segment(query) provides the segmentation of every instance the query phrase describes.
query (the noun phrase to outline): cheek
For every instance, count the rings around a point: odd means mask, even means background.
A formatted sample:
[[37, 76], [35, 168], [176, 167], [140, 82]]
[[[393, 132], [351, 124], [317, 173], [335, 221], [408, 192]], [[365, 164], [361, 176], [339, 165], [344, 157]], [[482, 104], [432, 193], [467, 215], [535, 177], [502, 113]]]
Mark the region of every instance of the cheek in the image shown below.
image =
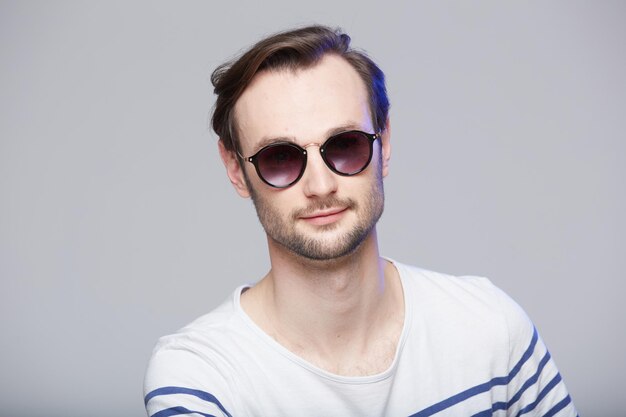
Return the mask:
[[251, 194], [257, 208], [261, 208], [267, 216], [276, 216], [285, 217], [295, 209], [294, 201], [295, 197], [291, 196], [286, 193], [287, 190], [275, 191], [263, 183], [261, 183], [250, 189], [254, 190]]
[[270, 197], [272, 203], [276, 208], [277, 211], [284, 214], [289, 214], [295, 211], [298, 206], [297, 202], [298, 200], [296, 196], [289, 193], [290, 194], [275, 193], [277, 194]]

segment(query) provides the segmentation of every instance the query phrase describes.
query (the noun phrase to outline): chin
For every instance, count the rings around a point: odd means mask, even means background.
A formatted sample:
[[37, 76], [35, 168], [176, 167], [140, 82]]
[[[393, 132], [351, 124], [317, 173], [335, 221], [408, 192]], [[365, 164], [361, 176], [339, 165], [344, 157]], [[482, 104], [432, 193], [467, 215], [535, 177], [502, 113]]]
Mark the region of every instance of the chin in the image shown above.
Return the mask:
[[[357, 252], [367, 238], [371, 234], [371, 229], [367, 230], [360, 228], [356, 228], [348, 232], [344, 233], [317, 239], [302, 235], [294, 236], [290, 239], [284, 242], [277, 242], [293, 253], [302, 258], [313, 261], [329, 261], [338, 260]], [[339, 225], [327, 225], [336, 230]]]

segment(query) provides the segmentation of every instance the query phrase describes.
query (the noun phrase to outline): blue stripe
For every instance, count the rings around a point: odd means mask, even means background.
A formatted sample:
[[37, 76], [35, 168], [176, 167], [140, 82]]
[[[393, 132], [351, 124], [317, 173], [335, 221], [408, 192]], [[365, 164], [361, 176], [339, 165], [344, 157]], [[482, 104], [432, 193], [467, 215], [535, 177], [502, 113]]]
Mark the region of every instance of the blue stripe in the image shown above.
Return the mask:
[[221, 411], [228, 417], [232, 417], [232, 415], [227, 411], [216, 397], [209, 393], [204, 391], [193, 389], [181, 387], [170, 386], [156, 389], [152, 391], [145, 396], [144, 402], [145, 406], [149, 400], [157, 396], [166, 395], [179, 394], [183, 394], [192, 395], [199, 398], [203, 400], [214, 404], [218, 406]]
[[553, 416], [568, 405], [571, 401], [571, 398], [568, 394], [564, 399], [557, 404], [549, 411], [542, 417], [551, 417]]
[[558, 373], [544, 388], [540, 393], [535, 401], [519, 411], [517, 417], [523, 414], [525, 414], [533, 410], [540, 402], [554, 387], [560, 383], [561, 379], [561, 375]]
[[533, 328], [533, 335], [529, 346], [513, 369], [511, 371], [508, 376], [496, 377], [489, 381], [466, 390], [447, 399], [426, 408], [410, 416], [411, 417], [427, 417], [449, 408], [478, 394], [488, 391], [495, 386], [508, 384], [517, 374], [532, 355], [538, 340], [538, 334], [536, 328]]
[[168, 417], [177, 415], [194, 414], [192, 413], [198, 414], [205, 417], [216, 417], [216, 416], [209, 414], [204, 413], [197, 411], [187, 409], [183, 407], [174, 407], [162, 410], [149, 417]]
[[502, 410], [507, 410], [515, 403], [520, 399], [522, 395], [526, 390], [537, 382], [544, 368], [549, 361], [551, 357], [547, 350], [546, 353], [540, 362], [537, 370], [534, 375], [529, 378], [523, 385], [517, 393], [507, 402], [499, 402], [493, 403], [491, 408], [480, 412], [471, 417], [481, 417], [490, 415], [493, 411]]
[[491, 408], [482, 411], [473, 415], [472, 417], [481, 417], [490, 416], [492, 415], [494, 411], [503, 410], [507, 410], [509, 406], [509, 404], [505, 402], [495, 402], [497, 403], [493, 403]]
[[476, 414], [473, 416], [471, 417], [490, 417], [493, 415], [492, 410], [493, 409], [488, 409], [486, 410], [485, 410]]
[[536, 372], [532, 377], [528, 379], [520, 389], [511, 399], [508, 404], [507, 408], [519, 400], [522, 395], [526, 390], [537, 382], [543, 370], [551, 358], [550, 354], [547, 350], [546, 353], [539, 364], [538, 368]]

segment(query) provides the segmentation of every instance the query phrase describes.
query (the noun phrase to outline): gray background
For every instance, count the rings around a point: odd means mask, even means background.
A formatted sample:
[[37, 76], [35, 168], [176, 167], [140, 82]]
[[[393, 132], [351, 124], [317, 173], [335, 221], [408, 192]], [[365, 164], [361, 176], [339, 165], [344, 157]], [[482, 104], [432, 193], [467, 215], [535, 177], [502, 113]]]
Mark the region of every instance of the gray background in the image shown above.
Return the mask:
[[207, 120], [213, 98], [208, 76], [215, 66], [268, 33], [301, 24], [319, 22], [343, 27], [385, 69], [392, 104], [393, 150], [391, 173], [386, 182], [387, 208], [379, 227], [382, 253], [401, 261], [444, 272], [488, 276], [521, 304], [535, 322], [557, 363], [582, 416], [620, 416], [624, 372], [624, 302], [626, 71], [626, 3], [605, 1], [499, 2], [289, 2], [118, 2], [5, 2], [0, 2], [0, 415], [5, 416], [143, 416], [142, 379], [147, 360], [158, 336], [171, 332], [217, 305], [239, 284], [256, 280], [268, 269], [264, 236], [249, 201], [238, 198], [226, 179]]

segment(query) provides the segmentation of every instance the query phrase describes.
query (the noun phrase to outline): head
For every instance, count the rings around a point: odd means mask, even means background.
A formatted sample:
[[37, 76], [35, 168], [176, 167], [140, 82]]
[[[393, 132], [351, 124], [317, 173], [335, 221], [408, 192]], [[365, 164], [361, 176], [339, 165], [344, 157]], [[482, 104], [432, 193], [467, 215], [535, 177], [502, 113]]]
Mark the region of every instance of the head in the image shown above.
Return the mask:
[[[382, 182], [390, 152], [387, 116], [389, 105], [385, 90], [383, 74], [363, 53], [350, 50], [348, 36], [329, 29], [317, 26], [279, 34], [260, 42], [234, 62], [218, 68], [212, 76], [218, 97], [212, 122], [220, 137], [220, 152], [231, 181], [240, 195], [252, 198], [271, 247], [280, 248], [309, 259], [326, 260], [338, 258], [353, 252], [369, 236], [382, 212], [384, 200]], [[254, 173], [254, 168], [240, 156], [250, 156], [266, 145], [286, 141], [306, 149], [306, 168], [298, 181], [284, 188], [273, 188]], [[346, 176], [338, 175], [321, 146], [329, 136], [351, 130], [360, 130], [372, 136], [377, 133], [371, 148], [372, 162], [361, 171]]]
[[363, 52], [350, 48], [350, 37], [345, 33], [323, 26], [310, 26], [294, 30], [282, 32], [261, 40], [236, 60], [221, 65], [213, 73], [211, 79], [217, 97], [212, 118], [212, 127], [228, 151], [235, 151], [238, 141], [238, 131], [235, 116], [235, 104], [258, 72], [288, 69], [293, 70], [306, 68], [316, 65], [326, 54], [335, 54], [346, 60], [357, 72], [366, 86], [373, 126], [377, 132], [385, 129], [390, 105], [386, 91], [384, 74], [376, 64]]

